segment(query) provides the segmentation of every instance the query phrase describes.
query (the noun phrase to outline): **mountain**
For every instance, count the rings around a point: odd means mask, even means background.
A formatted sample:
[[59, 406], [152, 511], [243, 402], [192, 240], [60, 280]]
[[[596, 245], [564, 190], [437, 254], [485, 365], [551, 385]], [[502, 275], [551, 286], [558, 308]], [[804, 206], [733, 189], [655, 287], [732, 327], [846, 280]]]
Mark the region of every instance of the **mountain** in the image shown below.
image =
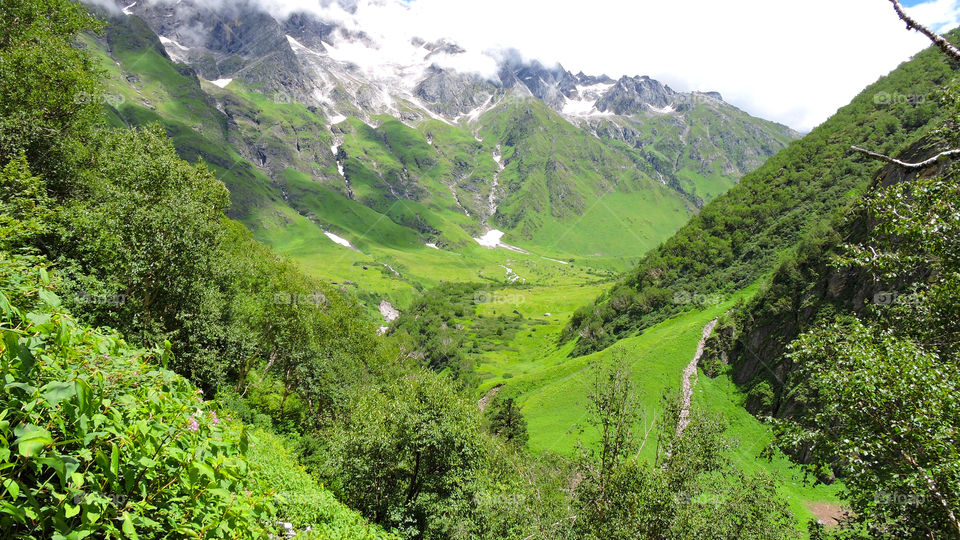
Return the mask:
[[[518, 51], [502, 51], [497, 58], [469, 51], [452, 42], [415, 39], [397, 45], [304, 12], [276, 18], [249, 3], [213, 4], [186, 1], [121, 3], [113, 13], [99, 12], [110, 21], [104, 38], [88, 41], [109, 74], [110, 95], [121, 96], [111, 112], [119, 126], [164, 122], [185, 159], [206, 161], [231, 189], [231, 216], [242, 220], [259, 238], [298, 258], [327, 280], [361, 282], [361, 287], [402, 303], [412, 298], [416, 289], [437, 284], [441, 279], [427, 268], [450, 267], [449, 279], [476, 280], [521, 251], [493, 254], [475, 240], [491, 232], [545, 266], [544, 258], [578, 262], [585, 273], [621, 268], [669, 236], [702, 207], [799, 135], [785, 126], [757, 119], [724, 102], [717, 93], [679, 93], [647, 77], [590, 76], [524, 59]], [[355, 267], [393, 268], [375, 279], [358, 279]], [[339, 269], [313, 263], [330, 259], [343, 262]], [[545, 271], [531, 271], [534, 280]]]
[[[934, 50], [926, 50], [876, 82], [816, 129], [766, 162], [762, 167], [742, 178], [740, 184], [704, 207], [701, 212], [664, 244], [643, 257], [639, 265], [616, 285], [574, 316], [564, 338], [577, 341], [577, 354], [598, 350], [683, 311], [715, 303], [751, 285], [773, 269], [805, 236], [820, 234], [838, 214], [860, 201], [879, 166], [849, 149], [855, 144], [891, 155], [902, 151], [942, 124], [945, 106], [931, 96], [957, 77], [951, 63]], [[887, 94], [925, 97], [907, 103], [889, 104], [875, 98]]]
[[73, 0], [25, 0], [1, 5], [0, 95], [0, 353], [6, 386], [0, 460], [7, 471], [0, 527], [18, 537], [80, 536], [238, 538], [276, 536], [375, 538], [662, 538], [931, 537], [960, 528], [953, 509], [958, 505], [960, 223], [957, 160], [915, 168], [881, 164], [850, 148], [854, 143], [910, 162], [960, 145], [957, 63], [926, 50], [866, 90], [827, 122], [742, 177], [766, 152], [758, 142], [779, 128], [731, 108], [717, 93], [683, 94], [647, 77], [592, 76], [538, 63], [515, 51], [475, 54], [452, 42], [372, 37], [353, 25], [296, 13], [281, 18], [246, 3], [147, 2], [104, 11], [106, 29]]

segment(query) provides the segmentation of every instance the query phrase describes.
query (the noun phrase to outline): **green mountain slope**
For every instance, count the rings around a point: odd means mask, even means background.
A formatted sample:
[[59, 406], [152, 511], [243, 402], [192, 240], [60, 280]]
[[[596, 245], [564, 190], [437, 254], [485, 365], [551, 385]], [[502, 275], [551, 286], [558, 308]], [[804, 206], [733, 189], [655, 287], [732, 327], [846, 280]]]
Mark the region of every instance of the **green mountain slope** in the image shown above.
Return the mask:
[[[766, 162], [760, 169], [744, 177], [739, 185], [709, 204], [681, 230], [650, 254], [622, 281], [575, 316], [564, 339], [577, 339], [576, 355], [597, 350], [689, 308], [692, 304], [710, 302], [745, 287], [773, 268], [779, 254], [799, 241], [808, 230], [832, 219], [835, 214], [858, 199], [879, 166], [849, 150], [853, 144], [890, 154], [907, 146], [940, 124], [942, 109], [934, 93], [956, 77], [956, 73], [938, 51], [927, 49], [872, 85], [815, 130]], [[902, 100], [876, 99], [888, 95], [922, 96], [926, 99]]]
[[[507, 98], [475, 120], [451, 123], [408, 109], [413, 120], [377, 115], [366, 120], [330, 118], [282, 93], [264, 95], [239, 79], [222, 88], [198, 78], [192, 69], [172, 62], [155, 34], [137, 16], [111, 17], [103, 39], [83, 38], [108, 75], [107, 100], [115, 125], [164, 124], [182, 157], [191, 161], [204, 160], [231, 191], [231, 216], [243, 222], [259, 239], [298, 259], [309, 273], [350, 287], [373, 309], [383, 298], [401, 306], [410, 303], [419, 290], [447, 281], [506, 281], [503, 267], [526, 266], [520, 278], [533, 285], [580, 281], [592, 272], [627, 269], [637, 258], [677, 230], [704, 202], [732, 187], [741, 173], [759, 165], [759, 157], [774, 153], [792, 137], [785, 127], [759, 121], [729, 107], [719, 110], [708, 104], [691, 104], [691, 127], [658, 116], [632, 122], [631, 130], [645, 129], [646, 136], [627, 142], [618, 134], [574, 125], [535, 98]], [[523, 248], [530, 254], [482, 248], [474, 240], [493, 228], [505, 232], [504, 242]], [[745, 158], [737, 145], [760, 146], [768, 131], [773, 142]], [[703, 141], [701, 156], [682, 151], [686, 140]], [[557, 263], [547, 259], [573, 260], [568, 277], [560, 279]], [[327, 232], [349, 241], [354, 249], [333, 243]]]

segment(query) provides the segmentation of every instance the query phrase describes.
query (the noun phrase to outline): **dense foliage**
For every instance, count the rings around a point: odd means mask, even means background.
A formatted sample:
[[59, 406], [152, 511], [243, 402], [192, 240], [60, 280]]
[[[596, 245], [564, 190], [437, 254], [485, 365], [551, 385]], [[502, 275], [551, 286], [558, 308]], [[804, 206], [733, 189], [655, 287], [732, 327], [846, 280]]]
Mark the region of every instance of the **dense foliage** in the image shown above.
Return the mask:
[[[206, 164], [181, 161], [164, 127], [112, 128], [101, 115], [98, 76], [74, 36], [99, 25], [72, 1], [21, 0], [0, 6], [5, 22], [0, 29], [0, 299], [1, 314], [0, 527], [14, 537], [256, 537], [278, 532], [279, 520], [323, 538], [590, 538], [789, 537], [795, 522], [768, 478], [743, 474], [731, 465], [722, 422], [693, 410], [691, 422], [679, 433], [680, 402], [669, 399], [656, 431], [639, 434], [631, 380], [621, 367], [598, 368], [589, 424], [602, 441], [571, 460], [527, 454], [523, 413], [510, 398], [493, 402], [485, 417], [461, 390], [469, 366], [462, 352], [478, 352], [518, 329], [514, 314], [475, 319], [477, 286], [449, 285], [426, 295], [382, 338], [348, 294], [307, 276], [226, 217], [231, 195]], [[956, 504], [955, 486], [956, 469], [926, 470], [957, 447], [951, 422], [956, 417], [953, 348], [933, 344], [956, 329], [936, 324], [952, 317], [956, 246], [943, 240], [930, 250], [903, 255], [938, 265], [925, 302], [896, 314], [899, 331], [852, 326], [843, 339], [813, 335], [797, 350], [797, 361], [810, 366], [811, 398], [839, 404], [813, 420], [822, 449], [834, 451], [821, 465], [870, 450], [879, 464], [875, 476], [848, 471], [856, 502], [883, 476], [896, 476], [899, 490], [924, 488], [947, 509]], [[866, 139], [887, 150], [906, 142], [936, 114], [936, 106], [867, 111], [862, 97], [833, 123], [779, 157], [655, 254], [595, 311], [578, 315], [581, 352], [670, 313], [668, 279], [699, 293], [710, 279], [730, 280], [729, 291], [757, 276], [783, 243], [835, 208], [869, 165], [836, 159], [854, 134], [850, 116], [869, 117]], [[867, 418], [834, 430], [851, 402], [887, 399], [885, 394], [816, 391], [869, 368], [901, 404], [918, 385], [929, 385], [945, 407], [932, 417], [922, 399], [902, 409], [906, 436], [892, 423], [881, 436], [904, 439], [901, 453], [878, 447]], [[936, 238], [925, 226], [953, 234], [952, 222], [930, 224], [918, 218], [940, 210], [922, 201], [953, 200], [949, 184], [939, 183], [914, 196], [918, 205], [891, 233], [926, 245]], [[924, 55], [878, 87], [921, 91], [947, 77], [947, 67]], [[880, 531], [914, 532], [919, 521], [951, 519], [937, 509], [886, 520]], [[396, 150], [397, 163], [435, 174], [422, 146]], [[401, 124], [384, 124], [374, 140], [413, 136]], [[818, 362], [832, 354], [844, 357], [843, 369], [817, 372]], [[638, 450], [657, 440], [657, 463], [641, 461]], [[900, 387], [893, 374], [899, 365], [915, 366]], [[571, 193], [560, 213], [576, 213], [581, 201]], [[355, 156], [347, 168], [360, 180], [363, 160]], [[798, 161], [810, 166], [784, 175], [779, 169]], [[918, 433], [937, 442], [928, 449], [916, 447]], [[863, 519], [876, 519], [869, 504], [856, 507]], [[544, 142], [529, 131], [503, 135]], [[811, 155], [826, 156], [823, 167], [809, 165]], [[405, 178], [395, 175], [388, 184], [402, 189]], [[496, 122], [484, 128], [492, 132], [507, 129]], [[517, 227], [534, 215], [518, 214]], [[885, 360], [865, 366], [872, 355]]]
[[[590, 399], [590, 425], [602, 435], [597, 448], [583, 448], [578, 458], [579, 484], [576, 490], [575, 506], [578, 512], [571, 526], [577, 538], [750, 538], [783, 539], [795, 536], [793, 517], [779, 497], [772, 481], [762, 475], [746, 476], [731, 465], [727, 455], [733, 444], [724, 435], [725, 427], [721, 419], [694, 410], [683, 432], [672, 428], [678, 425], [682, 406], [678, 396], [664, 396], [662, 410], [668, 428], [659, 432], [655, 443], [650, 434], [638, 431], [636, 396], [624, 363], [621, 359], [608, 366], [596, 366]], [[655, 463], [641, 461], [635, 456], [644, 445], [656, 443], [657, 459]]]
[[269, 433], [260, 431], [251, 437], [246, 428], [202, 400], [198, 388], [166, 368], [172, 357], [169, 347], [146, 350], [126, 343], [119, 335], [79, 325], [61, 305], [56, 283], [38, 259], [20, 257], [0, 259], [0, 325], [2, 329], [3, 411], [0, 415], [0, 459], [4, 492], [0, 496], [0, 525], [8, 536], [30, 538], [139, 537], [261, 537], [273, 531], [278, 517], [325, 532], [327, 538], [380, 537], [384, 534], [341, 505], [295, 465], [295, 461]]
[[789, 359], [799, 367], [786, 385], [803, 405], [803, 414], [782, 423], [781, 445], [790, 449], [811, 448], [811, 469], [822, 475], [840, 474], [846, 482], [853, 511], [850, 527], [862, 527], [871, 533], [907, 537], [960, 534], [960, 457], [956, 454], [960, 441], [960, 379], [956, 356], [960, 339], [956, 298], [960, 292], [960, 228], [956, 209], [960, 201], [956, 164], [946, 174], [897, 183], [868, 198], [863, 207], [878, 224], [865, 243], [847, 247], [835, 261], [836, 265], [856, 267], [891, 290], [900, 285], [891, 302], [881, 296], [858, 318], [846, 314], [812, 329], [789, 346]]

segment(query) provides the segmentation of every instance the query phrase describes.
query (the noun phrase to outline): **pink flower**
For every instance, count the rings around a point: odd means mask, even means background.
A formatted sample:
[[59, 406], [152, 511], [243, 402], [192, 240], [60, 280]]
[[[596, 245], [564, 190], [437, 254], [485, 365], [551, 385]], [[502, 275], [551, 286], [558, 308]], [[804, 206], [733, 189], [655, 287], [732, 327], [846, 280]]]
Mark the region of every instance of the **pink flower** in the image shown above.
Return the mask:
[[192, 414], [190, 417], [190, 423], [187, 428], [191, 431], [198, 431], [199, 427], [199, 423], [196, 418]]
[[220, 421], [215, 411], [211, 411], [212, 421], [213, 425], [218, 425]]

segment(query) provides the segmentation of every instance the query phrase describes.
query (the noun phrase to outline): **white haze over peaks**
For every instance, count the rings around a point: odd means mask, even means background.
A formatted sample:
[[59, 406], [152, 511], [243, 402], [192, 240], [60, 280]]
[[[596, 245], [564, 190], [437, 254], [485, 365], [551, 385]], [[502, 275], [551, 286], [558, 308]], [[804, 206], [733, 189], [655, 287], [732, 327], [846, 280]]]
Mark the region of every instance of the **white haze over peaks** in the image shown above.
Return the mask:
[[[408, 0], [250, 0], [280, 19], [294, 12], [311, 12], [351, 30], [365, 32], [377, 45], [373, 48], [343, 40], [333, 44], [343, 59], [354, 61], [362, 68], [375, 71], [384, 67], [408, 65], [418, 54], [421, 61], [425, 51], [410, 44], [415, 36], [432, 42], [443, 38], [460, 45], [469, 52], [460, 56], [442, 55], [430, 59], [439, 66], [492, 75], [504, 50], [515, 49], [527, 60], [536, 59], [547, 65], [559, 63], [572, 72], [613, 76], [649, 75], [680, 91], [720, 91], [725, 100], [755, 115], [805, 131], [818, 125], [867, 86], [930, 43], [919, 33], [906, 31], [887, 0], [726, 0]], [[960, 24], [960, 0], [910, 0], [908, 11], [920, 21], [941, 32]], [[215, 0], [209, 4], [234, 2]]]
[[[372, 35], [400, 43], [415, 35], [430, 40], [446, 38], [473, 52], [490, 52], [512, 48], [546, 64], [561, 63], [567, 70], [614, 76], [647, 74], [681, 91], [719, 91], [727, 100], [751, 113], [805, 131], [818, 125], [867, 86], [930, 43], [916, 32], [907, 32], [887, 0], [824, 0], [788, 1], [754, 0], [633, 0], [593, 0], [589, 2], [561, 0], [412, 0], [409, 4], [388, 0], [360, 2], [348, 23]], [[942, 31], [960, 24], [960, 0], [933, 0], [907, 9], [921, 22]], [[474, 70], [489, 73], [494, 67], [475, 55]], [[290, 4], [281, 0], [263, 0], [279, 4]]]

